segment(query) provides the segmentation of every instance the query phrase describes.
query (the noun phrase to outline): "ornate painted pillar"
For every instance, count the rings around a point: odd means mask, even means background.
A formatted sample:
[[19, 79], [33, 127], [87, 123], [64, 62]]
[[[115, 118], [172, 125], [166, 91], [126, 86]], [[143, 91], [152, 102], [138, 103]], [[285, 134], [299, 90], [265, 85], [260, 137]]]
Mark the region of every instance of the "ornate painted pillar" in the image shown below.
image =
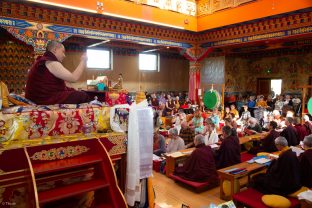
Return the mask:
[[190, 99], [193, 102], [197, 103], [198, 99], [198, 90], [200, 87], [200, 78], [201, 62], [197, 61], [190, 61], [189, 78], [189, 93], [188, 95]]
[[184, 56], [190, 61], [189, 78], [189, 92], [188, 96], [191, 101], [195, 103], [199, 102], [198, 101], [198, 91], [200, 88], [200, 79], [201, 81], [200, 74], [201, 68], [202, 66], [201, 61], [206, 57], [213, 51], [213, 48], [201, 48], [200, 46], [196, 45], [191, 48], [183, 50], [182, 49], [180, 53]]

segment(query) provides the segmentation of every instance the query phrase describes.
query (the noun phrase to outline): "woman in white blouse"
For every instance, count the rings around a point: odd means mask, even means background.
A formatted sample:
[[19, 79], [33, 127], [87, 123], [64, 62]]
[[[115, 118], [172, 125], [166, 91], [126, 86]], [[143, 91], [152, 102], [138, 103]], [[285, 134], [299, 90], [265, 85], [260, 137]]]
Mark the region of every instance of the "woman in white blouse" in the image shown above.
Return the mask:
[[218, 139], [218, 135], [216, 131], [215, 124], [213, 123], [207, 123], [206, 128], [205, 126], [205, 130], [203, 134], [205, 137], [205, 144], [208, 145], [214, 144], [218, 142], [219, 138]]

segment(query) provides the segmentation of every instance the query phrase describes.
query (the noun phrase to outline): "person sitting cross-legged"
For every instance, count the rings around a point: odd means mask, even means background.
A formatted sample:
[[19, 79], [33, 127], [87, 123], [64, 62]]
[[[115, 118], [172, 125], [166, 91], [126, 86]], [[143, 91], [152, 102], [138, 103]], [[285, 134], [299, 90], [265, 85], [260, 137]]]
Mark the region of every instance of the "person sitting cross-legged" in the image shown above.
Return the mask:
[[277, 160], [273, 160], [265, 173], [259, 174], [254, 176], [251, 181], [250, 186], [264, 194], [274, 194], [286, 196], [289, 194], [293, 193], [301, 188], [300, 175], [300, 168], [299, 161], [295, 153], [288, 147], [288, 143], [286, 138], [280, 136], [275, 139], [275, 144], [277, 148], [281, 153]]
[[261, 143], [262, 145], [260, 150], [264, 152], [276, 152], [277, 150], [276, 146], [275, 145], [275, 139], [279, 136], [279, 132], [277, 130], [276, 132], [277, 124], [275, 121], [270, 121], [269, 124], [269, 133], [266, 137], [261, 140]]
[[219, 139], [218, 135], [216, 131], [215, 124], [211, 122], [209, 124], [208, 122], [204, 129], [204, 132], [202, 134], [205, 138], [205, 144], [207, 145], [211, 145], [216, 143], [220, 140]]
[[204, 136], [199, 134], [199, 135], [195, 136], [194, 141], [195, 146], [196, 148], [192, 153], [189, 158], [185, 161], [182, 167], [179, 167], [175, 168], [174, 175], [180, 176], [181, 177], [187, 180], [199, 182], [205, 182], [209, 181], [209, 183], [212, 183], [217, 185], [219, 181], [214, 158], [212, 150], [210, 146], [206, 146], [204, 140], [205, 140]]
[[288, 126], [280, 133], [280, 137], [281, 136], [285, 137], [287, 141], [289, 146], [295, 146], [299, 144], [298, 134], [297, 131], [293, 125], [293, 118], [291, 117], [286, 117], [285, 121], [285, 125]]
[[294, 121], [294, 128], [295, 128], [297, 132], [298, 138], [301, 141], [303, 141], [304, 138], [309, 135], [307, 130], [305, 126], [301, 124], [301, 119], [299, 117], [295, 117], [293, 123]]
[[86, 92], [76, 90], [67, 86], [65, 82], [77, 82], [86, 68], [87, 57], [86, 54], [82, 55], [79, 63], [75, 70], [71, 72], [64, 67], [61, 63], [65, 57], [65, 48], [63, 44], [59, 42], [55, 41], [49, 41], [46, 48], [46, 52], [41, 57], [39, 56], [33, 65], [28, 74], [25, 91], [25, 97], [31, 100], [37, 104], [43, 105], [62, 104], [78, 104], [88, 102], [92, 100]]
[[171, 128], [169, 131], [169, 134], [170, 140], [168, 144], [166, 152], [169, 153], [170, 153], [185, 149], [184, 139], [183, 141], [183, 139], [179, 137], [178, 132], [179, 131], [175, 128]]
[[226, 167], [237, 164], [241, 162], [240, 151], [240, 146], [238, 137], [232, 135], [232, 131], [231, 127], [225, 125], [222, 129], [223, 138], [224, 138], [221, 144], [219, 149], [215, 152], [215, 155], [216, 165], [218, 169]]
[[153, 147], [153, 154], [157, 155], [158, 156], [162, 156], [160, 155], [166, 152], [166, 147], [165, 140], [164, 136], [163, 136], [159, 133], [158, 129], [156, 129], [153, 136], [153, 142], [154, 140]]
[[308, 135], [310, 136], [306, 136], [303, 141], [303, 147], [305, 150], [306, 151], [299, 156], [301, 175], [301, 179], [302, 185], [307, 187], [311, 189], [312, 187], [312, 135]]
[[201, 134], [203, 132], [204, 128], [203, 121], [204, 121], [202, 116], [201, 115], [201, 111], [198, 109], [196, 109], [194, 115], [194, 116], [191, 122], [192, 126], [190, 127], [193, 128], [195, 132], [195, 136], [197, 134]]
[[194, 129], [193, 129], [189, 127], [187, 122], [185, 121], [186, 122], [182, 122], [181, 127], [180, 134], [179, 132], [179, 137], [183, 139], [187, 149], [188, 148], [195, 146], [194, 145], [193, 140], [194, 142], [195, 133]]
[[248, 120], [248, 127], [247, 125], [248, 132], [255, 133], [255, 134], [258, 133], [262, 133], [262, 129], [257, 119], [253, 117], [250, 117]]

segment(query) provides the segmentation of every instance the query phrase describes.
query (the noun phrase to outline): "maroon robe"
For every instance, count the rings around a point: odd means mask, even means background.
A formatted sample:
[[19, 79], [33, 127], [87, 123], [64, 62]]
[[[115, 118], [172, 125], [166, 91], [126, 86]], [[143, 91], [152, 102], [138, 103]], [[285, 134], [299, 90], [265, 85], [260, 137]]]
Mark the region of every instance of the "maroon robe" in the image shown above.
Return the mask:
[[222, 142], [219, 149], [216, 152], [215, 157], [217, 169], [219, 169], [233, 165], [237, 164], [241, 162], [240, 151], [240, 146], [238, 137], [234, 136], [230, 136], [226, 138], [225, 138]]
[[311, 189], [312, 187], [312, 149], [309, 149], [302, 153], [299, 158], [300, 162], [301, 177], [301, 181], [302, 185], [307, 187]]
[[306, 127], [300, 124], [297, 124], [293, 127], [297, 130], [298, 138], [300, 141], [303, 141], [304, 137], [308, 135], [307, 129], [305, 128]]
[[151, 104], [153, 107], [157, 107], [158, 109], [159, 105], [159, 102], [157, 98], [152, 98], [151, 100]]
[[47, 50], [44, 55], [38, 58], [32, 67], [28, 75], [27, 84], [26, 82], [25, 98], [29, 99], [37, 104], [41, 104], [46, 105], [52, 104], [69, 103], [65, 101], [67, 101], [68, 97], [73, 96], [79, 95], [80, 92], [66, 86], [65, 81], [53, 75], [48, 69], [45, 65], [46, 61], [58, 61], [55, 55]]
[[306, 128], [308, 135], [312, 134], [312, 123], [309, 121], [305, 121], [304, 126]]
[[280, 154], [278, 159], [272, 161], [266, 173], [264, 174], [259, 174], [253, 177], [250, 185], [257, 190], [264, 194], [274, 194], [286, 196], [300, 189], [301, 185], [300, 178], [300, 168], [299, 161], [295, 153], [290, 149]]
[[196, 146], [196, 148], [185, 162], [183, 166], [184, 167], [179, 167], [175, 168], [174, 175], [180, 176], [181, 177], [187, 180], [199, 182], [208, 182], [211, 184], [217, 184], [219, 182], [215, 164], [215, 162], [212, 151], [210, 146], [205, 146], [205, 144], [201, 144]]
[[261, 141], [262, 147], [260, 149], [261, 151], [268, 152], [274, 152], [278, 151], [275, 145], [275, 139], [281, 134], [275, 130], [271, 130], [269, 134], [264, 138]]
[[299, 144], [298, 134], [296, 129], [291, 125], [287, 126], [280, 134], [280, 136], [281, 136], [285, 137], [288, 142], [288, 146], [295, 146]]

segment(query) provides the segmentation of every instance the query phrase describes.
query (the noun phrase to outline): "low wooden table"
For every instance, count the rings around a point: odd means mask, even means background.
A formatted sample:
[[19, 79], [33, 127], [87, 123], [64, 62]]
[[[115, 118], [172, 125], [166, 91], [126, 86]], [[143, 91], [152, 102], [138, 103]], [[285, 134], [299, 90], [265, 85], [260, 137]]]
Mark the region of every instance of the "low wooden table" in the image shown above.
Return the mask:
[[[169, 177], [172, 172], [173, 174], [176, 164], [184, 162], [191, 154], [195, 149], [195, 147], [191, 148], [189, 148], [187, 149], [181, 150], [177, 152], [179, 155], [175, 156], [170, 155], [172, 154], [172, 153], [165, 155], [166, 159], [166, 176]], [[219, 146], [217, 147], [211, 149], [215, 149], [219, 148]], [[181, 154], [179, 154], [180, 152]]]
[[249, 141], [260, 140], [266, 136], [267, 134], [268, 136], [268, 132], [263, 132], [265, 133], [260, 133], [247, 136], [239, 137], [239, 141], [241, 145], [242, 144], [249, 142]]
[[[250, 163], [244, 162], [238, 164], [221, 169], [217, 170], [220, 180], [220, 198], [224, 200], [227, 200], [232, 199], [232, 195], [235, 194], [234, 187], [235, 182], [241, 178], [248, 176], [248, 181], [249, 182], [251, 174], [262, 171], [262, 170], [266, 169], [266, 166], [262, 164], [254, 163], [248, 164]], [[225, 180], [229, 180], [231, 184], [231, 192], [230, 197], [226, 197], [223, 188], [223, 183]], [[226, 171], [234, 168], [246, 168], [247, 171], [237, 174], [232, 174], [224, 171]]]
[[165, 156], [166, 158], [166, 176], [169, 177], [172, 172], [173, 174], [175, 167], [175, 166], [177, 163], [185, 161], [190, 154], [194, 151], [195, 148], [188, 148], [190, 149], [186, 149], [178, 151], [178, 152], [182, 153], [181, 155], [177, 156], [171, 156], [172, 153], [169, 154]]

